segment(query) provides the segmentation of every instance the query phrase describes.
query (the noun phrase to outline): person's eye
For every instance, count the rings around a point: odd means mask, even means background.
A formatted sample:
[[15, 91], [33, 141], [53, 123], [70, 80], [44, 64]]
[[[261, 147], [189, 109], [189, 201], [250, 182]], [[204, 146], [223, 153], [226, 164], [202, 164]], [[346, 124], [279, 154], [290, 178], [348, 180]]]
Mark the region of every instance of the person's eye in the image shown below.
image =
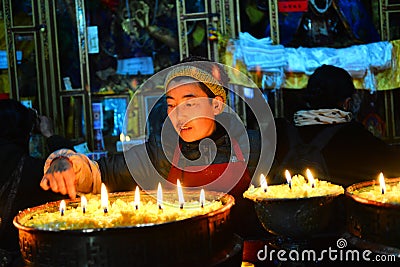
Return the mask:
[[169, 103], [168, 102], [167, 107], [170, 109], [174, 108], [177, 106], [175, 104]]

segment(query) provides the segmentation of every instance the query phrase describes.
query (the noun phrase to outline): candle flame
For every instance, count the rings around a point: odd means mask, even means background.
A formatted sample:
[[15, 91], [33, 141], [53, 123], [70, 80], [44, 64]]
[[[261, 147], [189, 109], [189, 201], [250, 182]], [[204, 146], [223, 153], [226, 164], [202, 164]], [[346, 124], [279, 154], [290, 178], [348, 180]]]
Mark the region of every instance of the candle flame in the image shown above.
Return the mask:
[[125, 136], [122, 132], [120, 135], [120, 141], [123, 142], [125, 141]]
[[205, 201], [205, 193], [204, 189], [201, 189], [200, 194], [200, 203], [202, 208], [204, 207]]
[[265, 191], [263, 192], [267, 192], [268, 185], [266, 179], [265, 175], [263, 174], [261, 174], [260, 177], [260, 184], [261, 188]]
[[105, 212], [107, 212], [108, 206], [108, 193], [106, 187], [104, 183], [102, 183], [101, 186], [101, 205]]
[[140, 202], [140, 193], [139, 188], [140, 187], [136, 186], [135, 195], [134, 202], [136, 210], [137, 209], [139, 208]]
[[184, 198], [183, 193], [180, 181], [179, 180], [178, 178], [177, 183], [178, 197], [180, 206], [182, 209], [185, 201], [184, 200]]
[[290, 172], [287, 170], [285, 172], [285, 176], [287, 180], [287, 182], [289, 186], [290, 190], [291, 188], [291, 180], [292, 180]]
[[125, 141], [130, 141], [130, 136], [128, 134], [125, 138]]
[[66, 204], [65, 200], [61, 200], [59, 210], [61, 214], [62, 217], [64, 214], [64, 212], [66, 208]]
[[381, 193], [384, 194], [386, 190], [385, 180], [382, 171], [379, 175], [379, 181], [380, 185]]
[[87, 205], [87, 200], [85, 196], [81, 196], [81, 207], [83, 211], [83, 213], [85, 213]]
[[310, 185], [311, 183], [312, 188], [316, 187], [315, 186], [315, 180], [310, 170], [308, 168], [306, 171], [307, 178]]
[[159, 209], [162, 209], [162, 200], [163, 202], [162, 188], [160, 183], [158, 183], [157, 196], [157, 202]]

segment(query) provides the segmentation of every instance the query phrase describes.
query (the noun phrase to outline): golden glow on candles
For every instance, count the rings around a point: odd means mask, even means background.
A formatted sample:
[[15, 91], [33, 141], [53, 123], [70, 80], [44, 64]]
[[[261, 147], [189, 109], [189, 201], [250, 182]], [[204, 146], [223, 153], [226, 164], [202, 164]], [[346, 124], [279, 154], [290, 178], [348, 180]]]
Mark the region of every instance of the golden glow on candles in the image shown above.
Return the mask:
[[266, 178], [264, 174], [261, 174], [260, 177], [260, 184], [261, 188], [265, 191], [263, 192], [267, 192], [268, 185], [267, 184]]
[[205, 193], [204, 189], [201, 189], [200, 194], [200, 202], [201, 208], [203, 208], [205, 203]]
[[382, 171], [379, 175], [379, 181], [380, 185], [381, 193], [384, 194], [386, 190], [386, 186], [384, 177]]
[[285, 172], [285, 176], [290, 189], [291, 189], [292, 185], [291, 184], [291, 180], [292, 180], [290, 172], [287, 170]]
[[182, 189], [179, 179], [177, 179], [177, 183], [178, 197], [179, 202], [181, 210], [182, 208], [183, 210], [184, 201], [185, 203]]
[[82, 212], [85, 213], [86, 211], [87, 204], [87, 200], [85, 196], [81, 196], [81, 204]]
[[59, 210], [62, 217], [64, 214], [64, 212], [66, 208], [66, 204], [65, 200], [61, 200]]
[[162, 209], [163, 196], [162, 193], [162, 188], [160, 183], [158, 183], [157, 196], [157, 203], [160, 210]]
[[104, 210], [104, 213], [107, 213], [108, 211], [108, 193], [106, 187], [104, 183], [102, 183], [101, 188], [101, 205]]
[[135, 209], [137, 210], [139, 209], [140, 201], [140, 193], [139, 188], [140, 187], [136, 186], [135, 193], [134, 201]]
[[310, 183], [311, 185], [311, 187], [314, 188], [315, 186], [315, 180], [310, 170], [308, 169], [307, 168], [306, 173], [309, 185]]
[[125, 138], [125, 141], [130, 141], [130, 136], [128, 134]]

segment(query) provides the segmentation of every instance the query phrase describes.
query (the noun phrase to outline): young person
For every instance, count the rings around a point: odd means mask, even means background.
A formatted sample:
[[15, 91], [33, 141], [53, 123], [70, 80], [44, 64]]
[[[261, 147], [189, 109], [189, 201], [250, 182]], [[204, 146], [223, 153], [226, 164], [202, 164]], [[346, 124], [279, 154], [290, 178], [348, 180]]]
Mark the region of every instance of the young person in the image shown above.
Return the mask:
[[[135, 146], [121, 155], [115, 155], [101, 159], [96, 162], [89, 161], [82, 155], [66, 150], [58, 151], [49, 157], [46, 164], [45, 173], [41, 183], [43, 189], [62, 193], [74, 198], [77, 191], [99, 193], [101, 182], [105, 183], [109, 192], [134, 190], [137, 184], [143, 189], [156, 189], [159, 182], [164, 188], [169, 188], [179, 180], [187, 188], [203, 188], [207, 190], [218, 191], [232, 194], [235, 198], [236, 203], [232, 210], [236, 232], [245, 237], [264, 233], [254, 213], [253, 204], [243, 198], [242, 194], [249, 186], [253, 176], [261, 172], [267, 173], [273, 160], [275, 131], [272, 117], [261, 126], [259, 131], [246, 130], [241, 120], [230, 112], [227, 103], [227, 95], [228, 77], [223, 66], [214, 62], [204, 61], [188, 58], [181, 63], [166, 70], [164, 82], [168, 116], [160, 133], [150, 133], [147, 142], [142, 146]], [[264, 128], [270, 129], [269, 138], [274, 141], [268, 142], [267, 138], [263, 141], [261, 137], [265, 133]], [[266, 108], [262, 115], [268, 118]], [[267, 153], [261, 152], [267, 149]]]

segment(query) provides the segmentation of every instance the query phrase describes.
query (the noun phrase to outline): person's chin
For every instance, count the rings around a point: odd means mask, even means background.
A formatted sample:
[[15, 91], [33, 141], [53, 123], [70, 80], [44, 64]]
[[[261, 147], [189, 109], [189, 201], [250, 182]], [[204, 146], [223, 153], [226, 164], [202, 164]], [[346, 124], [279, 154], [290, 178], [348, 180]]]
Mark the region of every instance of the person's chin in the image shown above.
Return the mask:
[[186, 142], [193, 142], [197, 140], [195, 133], [192, 128], [187, 130], [181, 130], [179, 134], [182, 140], [184, 140]]

